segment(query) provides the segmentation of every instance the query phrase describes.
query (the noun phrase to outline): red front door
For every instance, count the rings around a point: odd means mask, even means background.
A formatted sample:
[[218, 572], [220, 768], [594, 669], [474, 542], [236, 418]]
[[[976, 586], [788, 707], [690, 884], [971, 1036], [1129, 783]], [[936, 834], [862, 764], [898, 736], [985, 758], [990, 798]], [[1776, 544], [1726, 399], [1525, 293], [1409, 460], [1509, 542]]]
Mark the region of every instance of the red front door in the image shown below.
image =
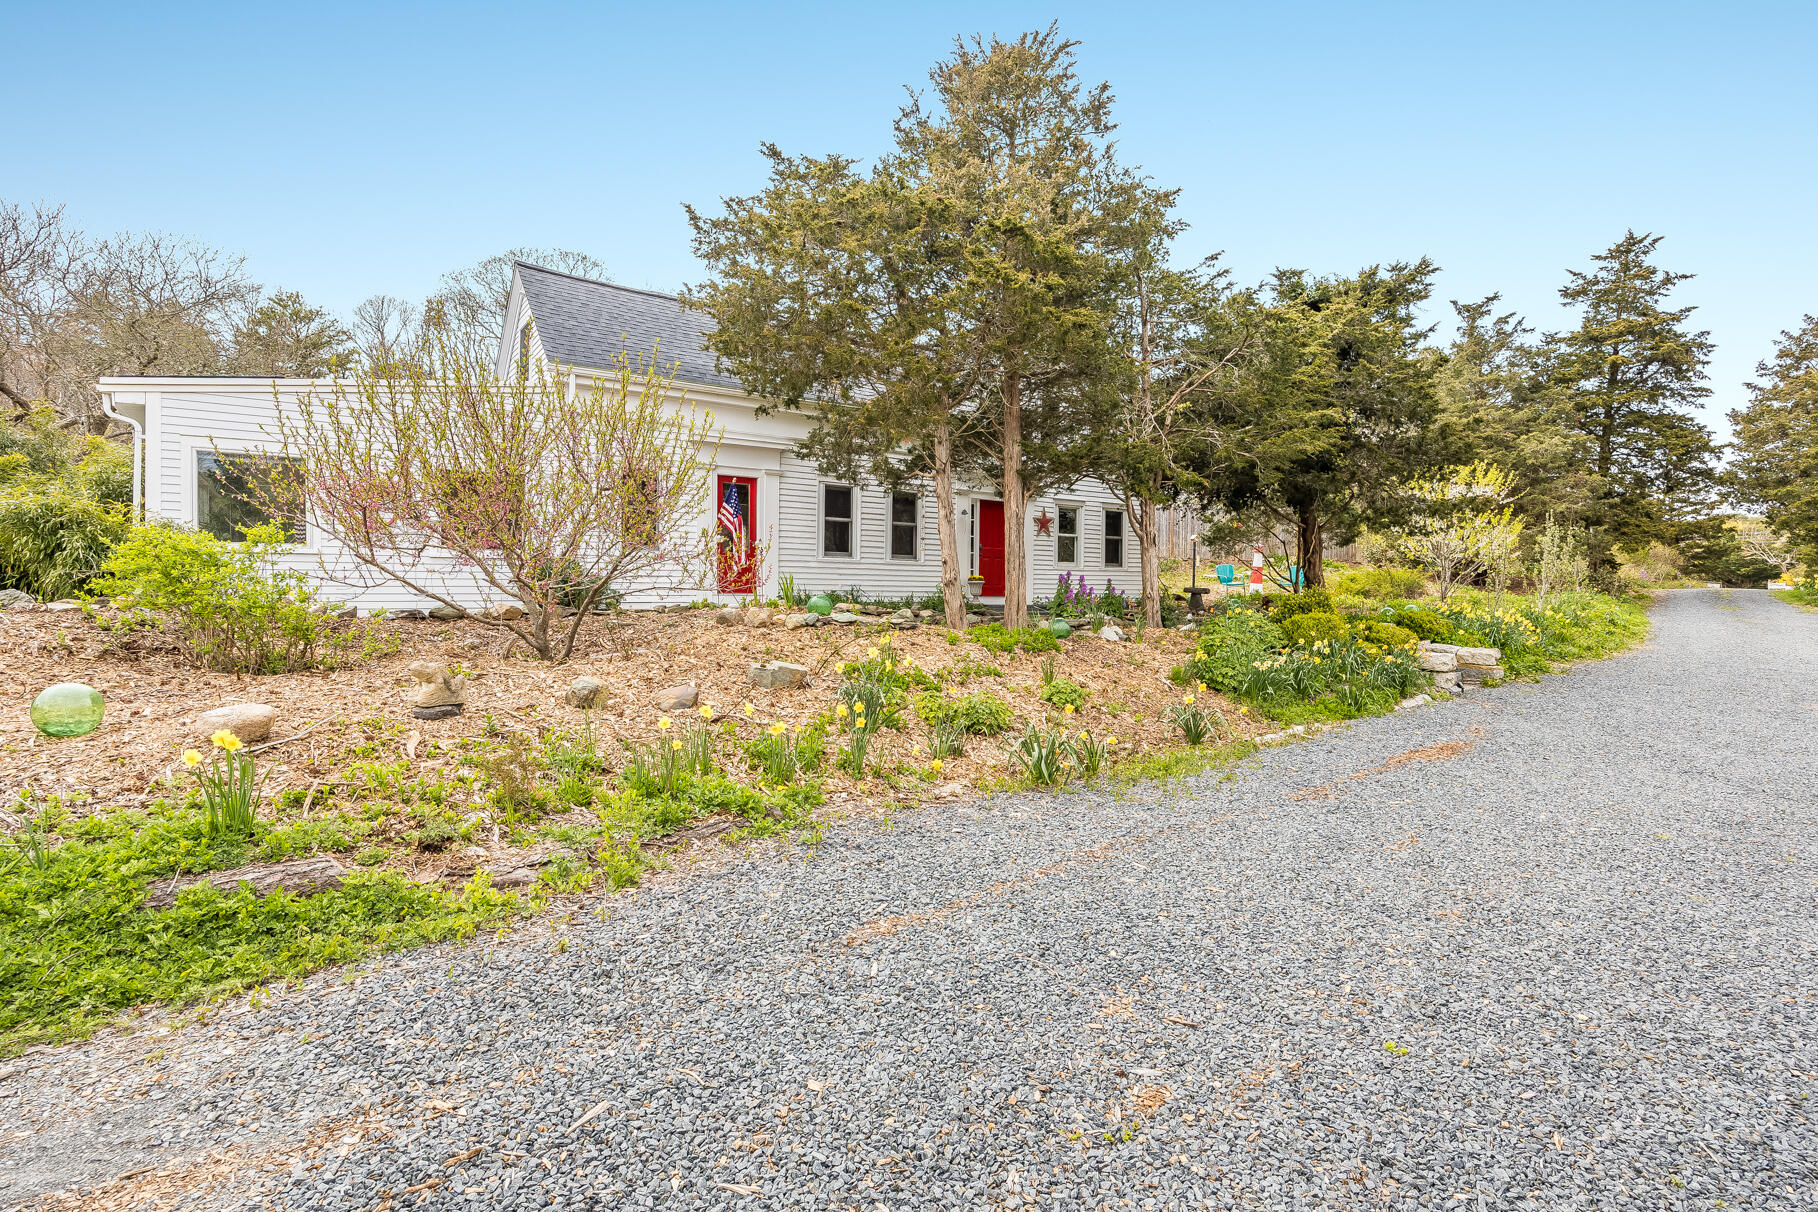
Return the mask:
[[983, 580], [981, 595], [990, 597], [1001, 596], [1005, 593], [1005, 538], [1003, 502], [994, 500], [978, 501], [978, 571]]
[[755, 594], [757, 575], [757, 556], [756, 479], [721, 474], [717, 477], [716, 498], [716, 521], [719, 538], [718, 569], [718, 589], [722, 594]]

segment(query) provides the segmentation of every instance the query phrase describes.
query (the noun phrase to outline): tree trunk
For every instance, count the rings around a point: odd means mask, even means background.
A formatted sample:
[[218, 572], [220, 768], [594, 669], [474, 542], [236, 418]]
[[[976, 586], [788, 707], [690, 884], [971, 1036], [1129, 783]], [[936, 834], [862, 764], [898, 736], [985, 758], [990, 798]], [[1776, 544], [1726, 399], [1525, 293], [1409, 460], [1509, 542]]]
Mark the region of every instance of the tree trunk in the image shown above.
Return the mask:
[[1308, 501], [1297, 507], [1297, 563], [1303, 574], [1305, 586], [1309, 588], [1324, 586], [1323, 562], [1323, 534], [1316, 501]]
[[936, 428], [934, 442], [933, 483], [937, 517], [937, 531], [941, 557], [941, 582], [945, 622], [950, 629], [964, 630], [966, 610], [954, 507], [952, 464], [952, 437], [950, 425], [944, 420]]
[[1153, 499], [1145, 497], [1136, 499], [1130, 512], [1138, 539], [1142, 606], [1145, 624], [1150, 627], [1160, 627], [1162, 623], [1162, 610], [1159, 543], [1159, 511]]
[[1028, 594], [1026, 580], [1024, 529], [1026, 501], [1020, 469], [1021, 457], [1021, 419], [1020, 377], [1013, 372], [1005, 377], [1002, 391], [1004, 408], [1003, 425], [1003, 488], [1005, 585], [1004, 622], [1006, 627], [1016, 628], [1027, 625]]

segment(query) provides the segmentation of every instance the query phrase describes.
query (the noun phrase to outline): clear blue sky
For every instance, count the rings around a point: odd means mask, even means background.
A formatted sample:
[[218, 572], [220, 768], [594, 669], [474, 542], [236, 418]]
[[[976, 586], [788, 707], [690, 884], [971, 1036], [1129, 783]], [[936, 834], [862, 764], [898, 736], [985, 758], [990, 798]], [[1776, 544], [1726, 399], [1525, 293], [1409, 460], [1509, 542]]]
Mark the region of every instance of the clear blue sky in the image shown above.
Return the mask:
[[589, 250], [623, 283], [669, 290], [697, 276], [680, 207], [751, 189], [761, 180], [760, 140], [797, 152], [877, 153], [904, 93], [961, 32], [1013, 34], [1056, 18], [1081, 47], [1082, 74], [1113, 83], [1124, 157], [1181, 189], [1190, 253], [1218, 251], [1245, 281], [1285, 264], [1327, 273], [1429, 254], [1443, 267], [1433, 319], [1449, 317], [1443, 300], [1497, 292], [1544, 329], [1564, 323], [1556, 288], [1628, 227], [1664, 234], [1663, 262], [1699, 276], [1681, 291], [1715, 339], [1713, 425], [1780, 331], [1817, 309], [1818, 3], [1303, 4], [1087, 5], [673, 5], [37, 4], [0, 0], [10, 111], [0, 149], [0, 198], [62, 202], [91, 232], [163, 228], [244, 253], [253, 276], [344, 312], [373, 292], [423, 297], [442, 272], [518, 244]]

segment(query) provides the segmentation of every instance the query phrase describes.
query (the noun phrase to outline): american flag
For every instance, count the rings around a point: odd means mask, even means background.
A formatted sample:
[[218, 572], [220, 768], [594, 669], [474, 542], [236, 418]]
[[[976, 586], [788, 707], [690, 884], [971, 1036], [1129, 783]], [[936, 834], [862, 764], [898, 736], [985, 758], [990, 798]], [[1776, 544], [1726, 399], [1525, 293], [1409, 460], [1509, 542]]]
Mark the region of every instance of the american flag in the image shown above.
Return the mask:
[[736, 551], [742, 553], [744, 545], [745, 520], [743, 513], [739, 485], [727, 483], [724, 487], [718, 514], [719, 524], [729, 535]]

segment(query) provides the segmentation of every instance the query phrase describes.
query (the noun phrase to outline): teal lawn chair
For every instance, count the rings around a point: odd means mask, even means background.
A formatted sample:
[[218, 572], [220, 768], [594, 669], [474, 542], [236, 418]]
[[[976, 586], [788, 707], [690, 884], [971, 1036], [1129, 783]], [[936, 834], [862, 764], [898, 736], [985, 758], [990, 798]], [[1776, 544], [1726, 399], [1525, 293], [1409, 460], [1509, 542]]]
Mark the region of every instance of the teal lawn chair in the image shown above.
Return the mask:
[[1235, 566], [1228, 564], [1221, 564], [1216, 567], [1216, 575], [1222, 590], [1228, 593], [1238, 582], [1238, 574]]

